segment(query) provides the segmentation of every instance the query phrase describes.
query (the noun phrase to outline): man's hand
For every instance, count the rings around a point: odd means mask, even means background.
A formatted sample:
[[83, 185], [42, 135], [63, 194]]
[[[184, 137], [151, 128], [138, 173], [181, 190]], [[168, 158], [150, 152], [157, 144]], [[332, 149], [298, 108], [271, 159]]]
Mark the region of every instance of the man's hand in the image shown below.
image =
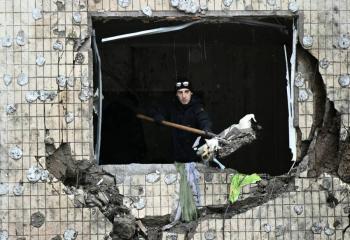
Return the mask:
[[205, 141], [207, 142], [200, 147], [199, 147], [196, 153], [200, 156], [203, 161], [210, 161], [214, 158], [215, 150], [216, 152], [219, 148], [218, 138], [213, 138], [208, 140], [206, 138]]

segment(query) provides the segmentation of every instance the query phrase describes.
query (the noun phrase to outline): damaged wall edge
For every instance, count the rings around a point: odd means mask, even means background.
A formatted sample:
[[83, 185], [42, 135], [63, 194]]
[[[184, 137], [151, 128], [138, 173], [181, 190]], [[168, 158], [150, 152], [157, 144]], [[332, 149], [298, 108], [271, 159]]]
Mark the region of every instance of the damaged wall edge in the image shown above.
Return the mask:
[[303, 169], [308, 169], [307, 174], [308, 177], [317, 177], [323, 173], [330, 173], [341, 178], [344, 182], [349, 182], [350, 178], [349, 173], [349, 161], [347, 156], [349, 151], [347, 146], [348, 138], [341, 140], [340, 132], [341, 126], [341, 114], [336, 110], [333, 102], [328, 98], [327, 98], [326, 87], [319, 71], [319, 63], [308, 51], [298, 47], [298, 74], [309, 83], [309, 86], [312, 93], [313, 101], [313, 107], [315, 111], [313, 114], [313, 121], [309, 135], [302, 141], [299, 135], [300, 158], [302, 161], [300, 164]]
[[[113, 239], [130, 239], [136, 234], [145, 234], [136, 231], [139, 227], [140, 223], [136, 223], [138, 219], [145, 228], [150, 229], [148, 239], [161, 239], [162, 231], [162, 226], [169, 223], [169, 215], [159, 216], [148, 216], [139, 219], [132, 215], [130, 206], [125, 206], [123, 200], [124, 196], [120, 194], [116, 183], [115, 174], [107, 171], [86, 160], [81, 160], [77, 161], [72, 157], [71, 150], [69, 143], [62, 143], [56, 150], [52, 144], [46, 143], [46, 150], [47, 155], [46, 162], [47, 170], [66, 186], [66, 194], [74, 194], [74, 206], [79, 208], [84, 207], [98, 207], [110, 222], [114, 225], [113, 232], [111, 235]], [[195, 222], [178, 224], [171, 230], [174, 232], [185, 233], [190, 236], [196, 228], [196, 222], [215, 217], [226, 218], [230, 218], [235, 215], [241, 213], [275, 198], [284, 192], [295, 190], [293, 177], [289, 175], [284, 176], [274, 177], [264, 176], [264, 179], [257, 184], [254, 191], [251, 192], [248, 197], [231, 205], [222, 204], [222, 205], [203, 206], [199, 212], [199, 219]], [[209, 176], [216, 172], [221, 173], [223, 172], [203, 166], [199, 167], [203, 174], [207, 174], [207, 180], [211, 180]], [[231, 170], [225, 172], [229, 175], [235, 172]], [[168, 169], [167, 173], [171, 173], [172, 169]]]

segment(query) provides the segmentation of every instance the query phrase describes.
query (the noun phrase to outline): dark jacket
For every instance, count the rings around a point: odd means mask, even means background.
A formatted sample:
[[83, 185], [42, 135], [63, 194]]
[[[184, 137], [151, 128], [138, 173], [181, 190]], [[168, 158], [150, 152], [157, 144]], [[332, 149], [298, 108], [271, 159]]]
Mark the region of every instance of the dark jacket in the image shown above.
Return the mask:
[[[196, 96], [192, 96], [191, 101], [186, 105], [181, 104], [176, 97], [170, 106], [155, 109], [151, 114], [155, 119], [160, 120], [166, 120], [183, 125], [200, 129], [206, 131], [210, 131], [212, 125], [208, 115], [206, 111], [205, 112], [201, 101]], [[189, 162], [198, 161], [199, 159], [195, 152], [192, 148], [192, 146], [198, 135], [185, 131], [176, 129], [172, 129], [173, 157], [175, 161], [180, 162]]]

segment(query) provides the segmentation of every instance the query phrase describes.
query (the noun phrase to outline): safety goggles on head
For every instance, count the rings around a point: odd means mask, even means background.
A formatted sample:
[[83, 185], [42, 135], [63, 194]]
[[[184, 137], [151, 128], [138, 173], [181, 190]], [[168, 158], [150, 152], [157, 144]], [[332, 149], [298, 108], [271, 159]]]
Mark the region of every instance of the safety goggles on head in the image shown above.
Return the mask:
[[176, 87], [182, 87], [180, 86], [184, 87], [188, 87], [189, 86], [189, 82], [187, 81], [183, 81], [185, 82], [178, 82], [176, 83]]

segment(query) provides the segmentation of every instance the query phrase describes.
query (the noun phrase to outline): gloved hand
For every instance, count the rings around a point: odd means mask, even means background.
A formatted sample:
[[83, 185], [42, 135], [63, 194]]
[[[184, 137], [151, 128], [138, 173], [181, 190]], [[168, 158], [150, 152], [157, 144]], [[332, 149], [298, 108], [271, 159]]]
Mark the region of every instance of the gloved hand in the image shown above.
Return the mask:
[[156, 114], [153, 118], [155, 123], [159, 125], [161, 125], [161, 123], [164, 119], [164, 117], [160, 114]]
[[207, 162], [212, 160], [214, 156], [214, 152], [212, 151], [210, 151], [209, 146], [206, 144], [205, 144], [197, 151], [197, 155], [199, 155], [203, 161]]
[[208, 140], [206, 138], [205, 141], [207, 142], [200, 147], [199, 147], [196, 153], [200, 156], [203, 161], [211, 161], [214, 157], [215, 151], [216, 151], [220, 148], [218, 143], [218, 139], [217, 138], [213, 138]]

